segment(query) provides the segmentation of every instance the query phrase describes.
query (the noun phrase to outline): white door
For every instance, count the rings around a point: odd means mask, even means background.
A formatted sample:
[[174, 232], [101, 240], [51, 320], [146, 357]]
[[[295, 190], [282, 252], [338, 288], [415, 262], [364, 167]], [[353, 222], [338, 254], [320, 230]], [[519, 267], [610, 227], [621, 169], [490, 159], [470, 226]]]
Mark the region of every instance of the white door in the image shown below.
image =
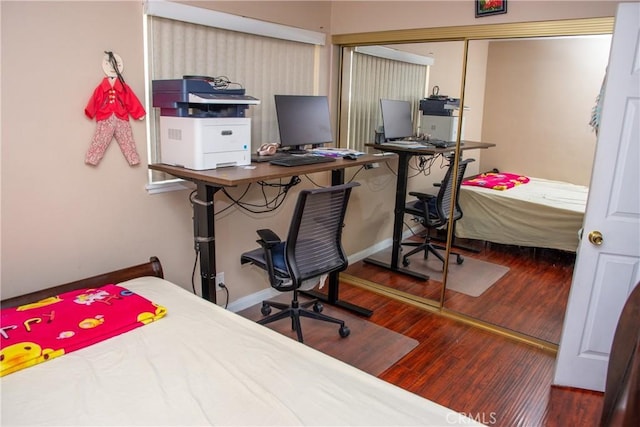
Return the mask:
[[[616, 325], [626, 298], [640, 278], [640, 23], [640, 3], [626, 3], [619, 6], [616, 18], [606, 82], [599, 133], [582, 238], [578, 252], [556, 366], [554, 384], [603, 391], [610, 349]], [[602, 233], [602, 240], [599, 246], [596, 232]]]

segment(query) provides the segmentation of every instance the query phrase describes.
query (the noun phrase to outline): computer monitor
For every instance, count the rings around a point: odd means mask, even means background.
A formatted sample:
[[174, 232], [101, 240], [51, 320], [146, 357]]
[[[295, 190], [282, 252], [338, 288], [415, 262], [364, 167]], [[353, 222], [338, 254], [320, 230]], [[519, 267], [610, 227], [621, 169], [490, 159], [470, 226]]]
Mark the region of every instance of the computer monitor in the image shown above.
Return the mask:
[[390, 140], [406, 138], [414, 136], [411, 109], [411, 105], [409, 101], [394, 100], [384, 99], [380, 99], [380, 103], [383, 123], [385, 140]]
[[303, 152], [306, 145], [318, 147], [326, 143], [333, 143], [333, 137], [327, 96], [283, 95], [275, 95], [275, 103], [281, 146], [289, 152]]

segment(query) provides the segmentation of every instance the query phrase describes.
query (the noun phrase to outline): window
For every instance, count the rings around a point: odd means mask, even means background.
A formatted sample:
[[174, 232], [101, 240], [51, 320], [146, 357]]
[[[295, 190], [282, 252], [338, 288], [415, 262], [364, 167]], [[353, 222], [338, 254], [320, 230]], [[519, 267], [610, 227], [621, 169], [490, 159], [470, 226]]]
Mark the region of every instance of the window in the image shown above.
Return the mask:
[[[148, 2], [146, 16], [147, 72], [148, 127], [149, 162], [161, 162], [160, 142], [156, 132], [159, 127], [159, 109], [153, 108], [151, 102], [151, 80], [178, 79], [185, 75], [199, 75], [215, 77], [225, 77], [232, 83], [229, 88], [243, 87], [248, 95], [261, 99], [260, 105], [252, 105], [246, 111], [246, 116], [252, 118], [252, 150], [265, 142], [277, 142], [279, 138], [273, 94], [317, 94], [318, 56], [319, 45], [324, 44], [324, 34], [264, 22], [174, 3]], [[174, 178], [153, 170], [150, 174], [151, 185], [165, 182]], [[245, 28], [247, 21], [251, 21], [251, 31], [262, 33], [256, 35], [217, 26]], [[213, 26], [203, 24], [207, 17], [212, 18]], [[263, 28], [276, 31], [264, 36]], [[283, 29], [286, 34], [281, 38], [277, 31]], [[193, 13], [193, 19], [184, 16]], [[166, 5], [170, 10], [163, 10]]]

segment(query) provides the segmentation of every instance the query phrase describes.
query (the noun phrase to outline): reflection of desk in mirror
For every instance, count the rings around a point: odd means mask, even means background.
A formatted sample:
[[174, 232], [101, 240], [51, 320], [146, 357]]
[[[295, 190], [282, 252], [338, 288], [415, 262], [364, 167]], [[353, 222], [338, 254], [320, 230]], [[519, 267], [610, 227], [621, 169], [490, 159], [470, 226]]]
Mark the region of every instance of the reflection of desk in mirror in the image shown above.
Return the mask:
[[[267, 163], [252, 163], [251, 168], [242, 166], [203, 170], [194, 170], [163, 164], [149, 164], [150, 169], [164, 172], [179, 178], [194, 182], [197, 187], [197, 195], [194, 201], [194, 237], [200, 245], [200, 261], [202, 297], [215, 303], [216, 299], [215, 277], [216, 275], [215, 246], [214, 197], [216, 192], [223, 188], [263, 181], [327, 171], [331, 171], [331, 182], [333, 186], [344, 182], [344, 169], [351, 167], [390, 160], [396, 156], [386, 156], [364, 155], [354, 160], [338, 159], [334, 162], [288, 167], [277, 166]], [[372, 311], [338, 300], [338, 292], [339, 282], [337, 273], [330, 275], [327, 295], [312, 292], [313, 296], [333, 305], [339, 306], [363, 315], [370, 316]]]
[[[370, 258], [366, 258], [364, 262], [372, 264], [414, 277], [424, 280], [429, 278], [422, 274], [400, 266], [399, 263], [399, 254], [402, 240], [404, 215], [406, 199], [409, 164], [410, 159], [414, 156], [434, 156], [440, 154], [451, 154], [455, 152], [456, 146], [445, 148], [421, 147], [405, 147], [382, 143], [384, 144], [364, 144], [368, 147], [372, 147], [385, 152], [391, 152], [398, 155], [398, 166], [394, 212], [393, 242], [390, 263], [386, 263]], [[461, 151], [473, 149], [486, 149], [494, 146], [496, 144], [471, 141], [461, 141], [464, 143], [460, 147]]]

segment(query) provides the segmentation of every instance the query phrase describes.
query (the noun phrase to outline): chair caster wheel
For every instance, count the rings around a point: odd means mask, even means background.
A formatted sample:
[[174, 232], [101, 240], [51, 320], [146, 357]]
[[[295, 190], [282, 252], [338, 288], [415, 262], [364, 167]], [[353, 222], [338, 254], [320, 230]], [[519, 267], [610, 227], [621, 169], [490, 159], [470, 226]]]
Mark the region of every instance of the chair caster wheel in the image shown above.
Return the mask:
[[272, 310], [270, 306], [267, 304], [263, 304], [261, 308], [261, 313], [265, 316], [269, 315], [270, 314]]
[[459, 255], [458, 255], [456, 259], [456, 263], [459, 265], [463, 263], [464, 262], [464, 258]]
[[410, 262], [408, 259], [403, 259], [402, 263], [404, 267], [405, 267], [409, 266]]
[[344, 325], [340, 327], [339, 332], [340, 336], [343, 338], [344, 338], [350, 335], [350, 330], [346, 325], [345, 327]]
[[313, 306], [313, 311], [317, 313], [321, 313], [323, 310], [323, 305], [319, 302], [315, 302]]

